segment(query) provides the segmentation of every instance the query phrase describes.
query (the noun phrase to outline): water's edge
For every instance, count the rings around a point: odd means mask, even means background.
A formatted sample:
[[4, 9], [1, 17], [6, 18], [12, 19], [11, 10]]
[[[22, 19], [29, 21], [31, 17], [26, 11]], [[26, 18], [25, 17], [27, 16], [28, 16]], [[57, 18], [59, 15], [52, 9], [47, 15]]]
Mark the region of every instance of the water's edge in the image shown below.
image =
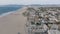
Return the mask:
[[8, 15], [12, 13], [16, 13], [16, 12], [24, 10], [23, 9], [23, 7], [21, 7], [21, 8], [14, 11], [12, 11], [4, 13], [1, 14], [0, 17], [3, 17]]
[[15, 11], [10, 11], [12, 12], [7, 12], [0, 15], [0, 17], [6, 16], [12, 13], [17, 12]]

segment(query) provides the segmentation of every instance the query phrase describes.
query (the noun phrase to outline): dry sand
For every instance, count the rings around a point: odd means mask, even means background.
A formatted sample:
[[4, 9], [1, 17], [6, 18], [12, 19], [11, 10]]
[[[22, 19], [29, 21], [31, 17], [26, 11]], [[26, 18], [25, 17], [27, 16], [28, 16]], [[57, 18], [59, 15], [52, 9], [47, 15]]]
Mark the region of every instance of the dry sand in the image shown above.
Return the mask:
[[25, 17], [21, 14], [25, 11], [26, 11], [27, 8], [25, 7], [20, 10], [18, 10], [18, 12], [13, 13], [3, 17], [0, 17], [0, 34], [18, 34], [19, 31], [21, 34], [25, 34], [25, 28], [24, 28], [26, 21], [26, 17]]

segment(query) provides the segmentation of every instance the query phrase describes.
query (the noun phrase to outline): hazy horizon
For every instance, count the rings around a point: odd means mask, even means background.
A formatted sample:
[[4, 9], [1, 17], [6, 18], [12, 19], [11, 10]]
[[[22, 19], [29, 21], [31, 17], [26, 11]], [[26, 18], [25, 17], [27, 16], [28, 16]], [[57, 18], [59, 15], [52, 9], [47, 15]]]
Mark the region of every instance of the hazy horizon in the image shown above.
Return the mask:
[[22, 5], [26, 5], [35, 4], [39, 4], [43, 5], [48, 4], [60, 4], [60, 0], [0, 0], [0, 5], [6, 5], [13, 4]]

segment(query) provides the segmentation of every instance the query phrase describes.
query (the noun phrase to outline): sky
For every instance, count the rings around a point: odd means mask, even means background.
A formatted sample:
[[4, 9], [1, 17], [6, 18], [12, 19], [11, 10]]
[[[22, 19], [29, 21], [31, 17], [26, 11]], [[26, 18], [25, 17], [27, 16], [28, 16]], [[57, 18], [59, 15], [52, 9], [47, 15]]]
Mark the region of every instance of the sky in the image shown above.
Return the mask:
[[43, 4], [41, 5], [46, 4], [60, 4], [60, 0], [0, 0], [0, 5], [4, 5], [13, 4], [25, 5], [34, 4]]

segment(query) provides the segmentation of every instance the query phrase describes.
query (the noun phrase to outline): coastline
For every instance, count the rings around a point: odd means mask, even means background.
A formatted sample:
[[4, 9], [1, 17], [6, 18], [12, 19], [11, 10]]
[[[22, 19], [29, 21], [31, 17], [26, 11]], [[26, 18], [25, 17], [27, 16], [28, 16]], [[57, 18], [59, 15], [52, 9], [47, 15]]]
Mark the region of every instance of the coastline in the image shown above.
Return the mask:
[[22, 7], [22, 8], [18, 10], [15, 12], [11, 13], [8, 15], [4, 16], [0, 18], [0, 34], [18, 34], [19, 31], [21, 34], [25, 34], [25, 28], [24, 28], [26, 21], [26, 17], [25, 17], [21, 14], [26, 11], [27, 8], [26, 7]]
[[15, 12], [17, 11], [10, 11], [12, 12], [7, 12], [0, 15], [0, 17], [3, 17]]
[[12, 11], [0, 14], [0, 17], [3, 17], [9, 15], [9, 14], [17, 12], [17, 10], [22, 10], [23, 8], [22, 6], [21, 8], [14, 11]]

